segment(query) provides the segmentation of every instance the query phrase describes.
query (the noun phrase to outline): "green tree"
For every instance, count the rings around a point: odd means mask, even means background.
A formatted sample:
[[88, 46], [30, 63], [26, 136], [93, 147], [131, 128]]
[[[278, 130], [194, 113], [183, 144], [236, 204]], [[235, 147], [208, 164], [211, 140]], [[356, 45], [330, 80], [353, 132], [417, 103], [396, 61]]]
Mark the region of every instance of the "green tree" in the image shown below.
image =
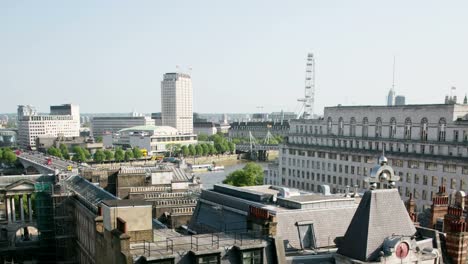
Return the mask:
[[188, 147], [189, 153], [190, 156], [194, 156], [196, 155], [196, 151], [194, 146], [193, 145], [189, 145]]
[[229, 152], [234, 153], [235, 153], [235, 144], [231, 142], [228, 142], [228, 146]]
[[189, 154], [189, 150], [188, 147], [185, 145], [181, 147], [181, 152], [184, 157], [188, 157], [190, 153]]
[[125, 157], [125, 154], [123, 150], [122, 151], [122, 147], [121, 149], [120, 147], [116, 149], [115, 153], [114, 157], [115, 155], [115, 160], [119, 162], [123, 161]]
[[195, 147], [195, 151], [197, 156], [202, 156], [203, 154], [203, 149], [200, 144], [197, 144]]
[[59, 148], [61, 152], [63, 158], [67, 160], [71, 159], [70, 158], [69, 152], [67, 147], [66, 145], [62, 143], [63, 144], [60, 144]]
[[87, 159], [91, 159], [92, 155], [90, 153], [86, 148], [82, 148], [84, 154], [86, 158]]
[[124, 157], [125, 161], [127, 161], [127, 162], [134, 158], [134, 155], [132, 150], [131, 149], [127, 149], [125, 152], [125, 156]]
[[96, 138], [95, 136], [95, 141], [99, 143], [103, 142], [103, 137], [101, 136], [97, 136]]
[[49, 155], [57, 157], [62, 158], [62, 154], [61, 151], [53, 146], [51, 147], [47, 150], [47, 152]]
[[79, 162], [83, 162], [87, 160], [87, 157], [84, 150], [80, 147], [78, 146], [74, 146], [72, 149], [73, 154], [74, 152], [73, 159], [73, 160]]
[[1, 147], [0, 150], [0, 161], [4, 160], [3, 159], [3, 153], [4, 151]]
[[234, 171], [227, 176], [223, 183], [235, 186], [248, 186], [259, 185], [263, 184], [263, 178], [264, 176], [263, 169], [260, 165], [250, 162], [245, 165], [243, 169]]
[[209, 147], [209, 155], [213, 155], [217, 154], [217, 151], [215, 147], [213, 146], [215, 145], [210, 144]]
[[16, 162], [17, 158], [16, 154], [10, 149], [8, 148], [4, 149], [3, 148], [2, 159], [3, 161], [8, 164], [14, 164]]
[[96, 150], [96, 152], [94, 154], [94, 161], [97, 162], [103, 162], [106, 158], [105, 154], [104, 154], [103, 150], [99, 149], [100, 150]]
[[205, 156], [209, 155], [209, 145], [205, 143], [201, 144], [201, 146], [203, 150], [203, 151], [202, 155]]
[[139, 158], [143, 157], [143, 154], [140, 148], [136, 146], [136, 147], [133, 148], [133, 156], [135, 159], [139, 159]]
[[209, 139], [208, 135], [204, 134], [200, 134], [199, 136], [198, 134], [198, 141], [208, 141]]
[[114, 153], [112, 151], [108, 150], [104, 150], [105, 159], [109, 161], [114, 159]]

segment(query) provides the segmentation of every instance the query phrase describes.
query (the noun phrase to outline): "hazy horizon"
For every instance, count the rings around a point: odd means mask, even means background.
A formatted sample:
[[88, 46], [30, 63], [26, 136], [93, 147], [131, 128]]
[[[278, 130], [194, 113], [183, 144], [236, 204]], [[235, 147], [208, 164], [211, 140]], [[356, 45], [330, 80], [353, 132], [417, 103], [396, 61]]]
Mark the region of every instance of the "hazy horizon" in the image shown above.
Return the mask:
[[442, 103], [451, 86], [457, 87], [456, 94], [460, 103], [468, 90], [468, 55], [467, 2], [453, 1], [441, 4], [436, 1], [395, 1], [384, 3], [372, 1], [329, 1], [296, 1], [292, 4], [280, 1], [195, 2], [187, 1], [158, 2], [154, 1], [87, 1], [73, 2], [51, 1], [1, 1], [0, 6], [0, 72], [0, 83], [3, 101], [0, 107], [0, 113], [14, 113], [18, 104], [32, 104], [41, 112], [48, 112], [50, 105], [69, 103], [79, 104], [81, 113], [124, 113], [133, 111], [147, 113], [160, 112], [160, 82], [164, 73], [176, 71], [176, 64], [183, 71], [192, 67], [194, 112], [207, 113], [248, 113], [298, 110], [297, 98], [303, 97], [306, 56], [308, 52], [313, 52], [316, 58], [316, 97], [315, 112], [321, 114], [325, 106], [348, 105], [383, 105], [392, 81], [392, 58], [396, 55], [396, 92], [406, 96], [407, 104]]

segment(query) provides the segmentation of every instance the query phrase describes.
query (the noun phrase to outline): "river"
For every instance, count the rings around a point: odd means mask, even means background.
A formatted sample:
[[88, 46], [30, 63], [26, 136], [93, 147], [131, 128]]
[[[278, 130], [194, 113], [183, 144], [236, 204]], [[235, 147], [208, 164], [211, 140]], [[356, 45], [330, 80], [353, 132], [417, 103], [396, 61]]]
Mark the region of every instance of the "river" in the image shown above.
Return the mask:
[[[196, 176], [200, 177], [203, 187], [203, 189], [210, 189], [212, 188], [214, 184], [222, 183], [223, 180], [232, 172], [243, 168], [247, 162], [242, 162], [234, 165], [226, 166], [224, 171], [207, 172], [203, 172], [195, 173]], [[255, 162], [260, 165], [265, 169], [267, 168], [268, 163], [266, 162]]]

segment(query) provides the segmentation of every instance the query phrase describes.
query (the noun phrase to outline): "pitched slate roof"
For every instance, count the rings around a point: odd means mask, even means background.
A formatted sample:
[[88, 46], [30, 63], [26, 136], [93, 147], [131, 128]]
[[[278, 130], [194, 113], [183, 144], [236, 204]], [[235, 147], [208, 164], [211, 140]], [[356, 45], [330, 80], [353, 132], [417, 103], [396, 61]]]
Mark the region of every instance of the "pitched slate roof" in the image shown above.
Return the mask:
[[345, 234], [343, 241], [339, 246], [338, 253], [351, 258], [363, 261], [374, 261], [378, 259], [382, 244], [385, 238], [393, 235], [404, 236], [411, 236], [415, 234], [416, 230], [409, 216], [401, 199], [397, 189], [387, 189], [383, 190], [377, 190], [367, 191], [364, 195]]

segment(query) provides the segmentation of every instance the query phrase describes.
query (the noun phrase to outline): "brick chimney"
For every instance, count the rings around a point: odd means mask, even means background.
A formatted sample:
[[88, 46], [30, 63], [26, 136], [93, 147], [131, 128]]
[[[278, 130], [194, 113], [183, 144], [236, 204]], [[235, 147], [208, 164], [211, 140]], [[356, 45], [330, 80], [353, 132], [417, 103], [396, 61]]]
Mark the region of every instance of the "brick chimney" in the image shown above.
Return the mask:
[[448, 212], [444, 218], [444, 232], [446, 232], [446, 240], [447, 254], [452, 258], [452, 263], [457, 264], [465, 264], [467, 260], [468, 250], [468, 234], [466, 218], [464, 210], [465, 208], [465, 200], [466, 196], [464, 192], [458, 191], [455, 195], [455, 200], [454, 204], [448, 207]]
[[412, 193], [410, 193], [410, 197], [405, 204], [407, 211], [411, 219], [415, 225], [415, 226], [419, 226], [419, 223], [417, 218], [416, 207], [416, 201], [415, 201]]
[[446, 192], [445, 186], [439, 186], [439, 190], [437, 194], [432, 198], [431, 213], [431, 217], [429, 227], [435, 229], [437, 221], [437, 219], [442, 218], [442, 220], [447, 213], [449, 204], [449, 198]]

